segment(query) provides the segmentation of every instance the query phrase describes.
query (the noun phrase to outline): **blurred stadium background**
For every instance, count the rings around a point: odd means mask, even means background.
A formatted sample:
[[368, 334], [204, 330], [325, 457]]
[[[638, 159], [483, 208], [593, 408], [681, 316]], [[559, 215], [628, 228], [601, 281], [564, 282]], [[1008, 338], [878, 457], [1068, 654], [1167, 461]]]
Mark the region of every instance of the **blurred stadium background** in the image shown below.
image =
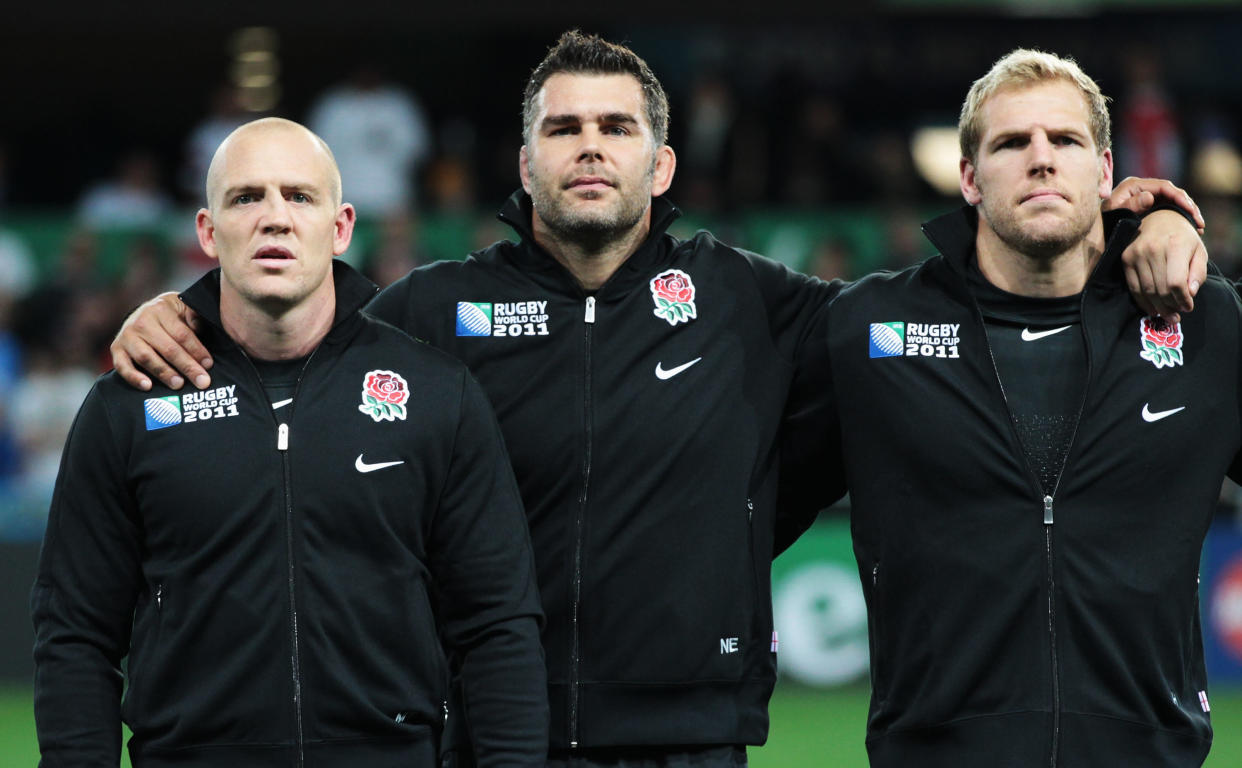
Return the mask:
[[[682, 235], [701, 227], [809, 273], [847, 277], [920, 259], [930, 252], [917, 230], [921, 219], [958, 204], [954, 123], [968, 84], [1006, 51], [1021, 44], [1075, 56], [1112, 97], [1118, 175], [1163, 175], [1191, 191], [1207, 215], [1209, 252], [1226, 275], [1242, 274], [1242, 7], [1234, 2], [1151, 0], [886, 0], [839, 12], [781, 0], [732, 11], [706, 2], [627, 4], [624, 22], [606, 7], [561, 8], [493, 0], [428, 8], [361, 0], [343, 4], [277, 1], [259, 10], [171, 3], [34, 3], [8, 10], [0, 36], [0, 70], [5, 76], [0, 139], [0, 765], [32, 765], [37, 758], [30, 704], [31, 646], [27, 599], [61, 444], [85, 388], [107, 365], [106, 346], [127, 310], [160, 290], [182, 287], [209, 266], [193, 239], [193, 213], [200, 203], [204, 164], [219, 139], [239, 122], [270, 113], [308, 122], [326, 135], [341, 159], [357, 156], [357, 175], [345, 174], [345, 195], [359, 205], [360, 227], [347, 259], [384, 284], [419, 263], [456, 257], [507, 234], [493, 215], [517, 182], [521, 90], [531, 68], [559, 33], [572, 25], [629, 43], [650, 62], [670, 93], [677, 178], [668, 196], [687, 213], [675, 230]], [[834, 508], [774, 569], [781, 666], [770, 745], [752, 753], [755, 766], [864, 766], [867, 660], [865, 609], [849, 547], [846, 510]], [[1227, 484], [1204, 557], [1201, 602], [1208, 645], [1217, 743], [1208, 766], [1242, 766], [1242, 538], [1237, 488]]]

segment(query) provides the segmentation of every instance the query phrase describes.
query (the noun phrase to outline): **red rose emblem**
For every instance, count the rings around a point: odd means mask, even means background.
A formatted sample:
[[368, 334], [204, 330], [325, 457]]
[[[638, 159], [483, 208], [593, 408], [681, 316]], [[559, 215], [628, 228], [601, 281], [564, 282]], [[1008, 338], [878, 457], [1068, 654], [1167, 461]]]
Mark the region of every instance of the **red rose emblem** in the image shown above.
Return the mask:
[[373, 418], [376, 422], [405, 420], [407, 415], [405, 404], [409, 397], [407, 382], [397, 373], [386, 370], [373, 370], [365, 373], [362, 394], [362, 402], [358, 407], [359, 411]]
[[1161, 347], [1177, 349], [1181, 347], [1182, 337], [1180, 331], [1180, 325], [1171, 325], [1162, 318], [1157, 317], [1145, 319], [1142, 329], [1144, 338]]
[[690, 276], [681, 270], [671, 269], [651, 279], [650, 288], [655, 306], [652, 312], [672, 325], [687, 322], [698, 317], [695, 302], [695, 288]]
[[685, 275], [675, 272], [669, 272], [652, 279], [652, 290], [654, 294], [671, 302], [680, 303], [686, 303], [692, 300], [694, 295], [694, 289]]
[[365, 381], [365, 392], [379, 401], [395, 404], [402, 404], [406, 401], [408, 394], [405, 381], [394, 373], [375, 371], [369, 373]]
[[1183, 364], [1184, 356], [1182, 351], [1183, 337], [1180, 324], [1170, 324], [1160, 317], [1143, 317], [1140, 322], [1140, 336], [1141, 344], [1140, 357], [1150, 362], [1158, 368], [1179, 366]]

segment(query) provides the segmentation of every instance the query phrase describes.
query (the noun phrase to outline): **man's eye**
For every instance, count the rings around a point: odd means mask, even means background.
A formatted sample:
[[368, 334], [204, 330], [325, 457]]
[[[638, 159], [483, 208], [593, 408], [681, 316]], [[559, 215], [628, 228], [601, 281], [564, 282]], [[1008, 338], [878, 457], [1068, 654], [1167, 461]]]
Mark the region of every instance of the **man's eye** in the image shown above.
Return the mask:
[[1065, 145], [1069, 146], [1076, 145], [1079, 143], [1074, 137], [1066, 136], [1061, 136], [1054, 139], [1054, 143], [1061, 145]]
[[234, 205], [243, 205], [248, 204], [254, 201], [254, 196], [247, 193], [243, 193], [234, 197], [232, 201]]
[[628, 135], [629, 131], [625, 127], [618, 125], [605, 127], [603, 132], [610, 135], [621, 136]]
[[554, 136], [558, 136], [571, 135], [577, 132], [576, 127], [569, 126], [566, 126], [558, 128], [552, 130], [549, 135]]
[[289, 195], [290, 201], [298, 203], [310, 203], [310, 197], [304, 193], [296, 192]]

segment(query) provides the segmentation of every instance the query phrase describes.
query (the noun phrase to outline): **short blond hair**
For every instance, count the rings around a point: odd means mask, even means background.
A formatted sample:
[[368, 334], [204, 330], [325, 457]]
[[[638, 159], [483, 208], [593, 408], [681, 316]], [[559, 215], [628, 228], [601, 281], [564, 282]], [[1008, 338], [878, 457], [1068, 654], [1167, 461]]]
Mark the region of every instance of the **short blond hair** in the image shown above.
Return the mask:
[[1000, 90], [1011, 87], [1024, 87], [1055, 80], [1063, 80], [1076, 86], [1084, 97], [1088, 111], [1089, 123], [1097, 153], [1111, 148], [1111, 124], [1107, 106], [1108, 98], [1103, 95], [1095, 81], [1088, 76], [1072, 58], [1066, 58], [1037, 50], [1019, 48], [999, 59], [986, 74], [973, 83], [962, 106], [959, 118], [959, 143], [962, 156], [972, 163], [976, 162], [978, 149], [983, 135], [982, 106], [992, 96]]

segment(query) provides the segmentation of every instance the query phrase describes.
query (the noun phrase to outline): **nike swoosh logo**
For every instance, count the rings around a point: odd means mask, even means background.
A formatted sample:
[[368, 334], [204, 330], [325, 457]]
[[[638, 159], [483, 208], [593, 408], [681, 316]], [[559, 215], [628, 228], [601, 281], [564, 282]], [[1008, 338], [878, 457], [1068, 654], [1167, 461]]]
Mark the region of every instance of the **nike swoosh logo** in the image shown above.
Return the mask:
[[275, 410], [287, 405], [293, 401], [292, 397], [284, 400], [272, 403], [272, 409]]
[[356, 470], [361, 473], [368, 473], [382, 469], [398, 465], [403, 464], [404, 460], [391, 461], [375, 463], [366, 463], [363, 459], [363, 454], [359, 454], [356, 460], [355, 465]]
[[1145, 403], [1142, 412], [1142, 417], [1147, 423], [1155, 422], [1177, 413], [1185, 409], [1185, 406], [1157, 412], [1153, 412], [1149, 410], [1149, 405]]
[[658, 361], [655, 371], [656, 377], [662, 380], [667, 380], [679, 374], [699, 362], [703, 358], [699, 357], [686, 363], [667, 370], [662, 367], [662, 363]]
[[1059, 328], [1036, 332], [1029, 331], [1029, 328], [1024, 328], [1021, 334], [1022, 341], [1032, 341], [1056, 334], [1072, 327], [1068, 325]]

